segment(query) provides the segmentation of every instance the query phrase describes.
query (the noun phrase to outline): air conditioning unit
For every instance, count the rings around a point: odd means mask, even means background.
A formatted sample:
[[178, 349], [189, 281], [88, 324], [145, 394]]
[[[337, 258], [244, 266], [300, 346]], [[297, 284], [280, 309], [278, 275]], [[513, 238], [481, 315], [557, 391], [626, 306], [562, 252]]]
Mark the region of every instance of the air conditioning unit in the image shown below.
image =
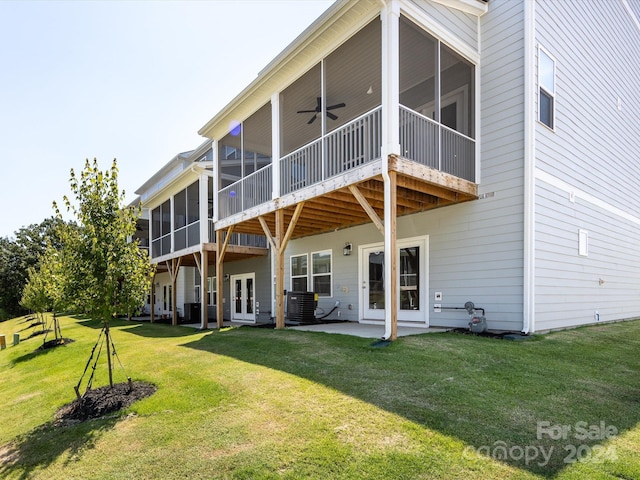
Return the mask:
[[299, 292], [291, 291], [287, 293], [287, 319], [292, 322], [303, 323], [315, 323], [315, 294], [312, 292]]

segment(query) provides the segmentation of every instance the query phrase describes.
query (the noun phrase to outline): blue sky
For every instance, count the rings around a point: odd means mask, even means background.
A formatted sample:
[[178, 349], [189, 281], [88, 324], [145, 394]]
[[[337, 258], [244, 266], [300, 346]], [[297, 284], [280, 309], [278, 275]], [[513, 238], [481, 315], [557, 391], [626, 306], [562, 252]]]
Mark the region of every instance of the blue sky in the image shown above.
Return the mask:
[[54, 214], [51, 204], [69, 193], [69, 169], [81, 170], [86, 159], [97, 158], [102, 171], [108, 169], [114, 157], [118, 161], [120, 190], [125, 189], [127, 202], [133, 200], [135, 189], [176, 154], [196, 147], [204, 140], [196, 132], [257, 76], [258, 72], [332, 4], [330, 0], [95, 1], [4, 1], [0, 2], [0, 147], [3, 175], [0, 184], [0, 237], [11, 237], [20, 227], [40, 222]]

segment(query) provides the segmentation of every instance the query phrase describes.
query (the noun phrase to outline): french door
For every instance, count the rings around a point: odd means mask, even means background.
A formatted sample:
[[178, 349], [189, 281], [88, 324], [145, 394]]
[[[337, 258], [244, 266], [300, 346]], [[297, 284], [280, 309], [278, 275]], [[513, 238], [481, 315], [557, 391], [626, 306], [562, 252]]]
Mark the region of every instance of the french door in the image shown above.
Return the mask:
[[232, 320], [234, 321], [255, 323], [256, 319], [255, 314], [255, 297], [254, 293], [255, 287], [255, 273], [238, 275], [231, 275], [230, 280], [233, 301], [232, 306]]
[[[428, 259], [428, 237], [398, 241], [396, 256], [398, 274], [397, 285], [398, 297], [397, 301], [398, 313], [398, 321], [407, 322], [414, 322], [428, 325], [427, 273]], [[362, 315], [364, 320], [385, 320], [385, 275], [384, 244], [361, 246], [360, 253], [361, 277], [362, 284], [361, 295]]]

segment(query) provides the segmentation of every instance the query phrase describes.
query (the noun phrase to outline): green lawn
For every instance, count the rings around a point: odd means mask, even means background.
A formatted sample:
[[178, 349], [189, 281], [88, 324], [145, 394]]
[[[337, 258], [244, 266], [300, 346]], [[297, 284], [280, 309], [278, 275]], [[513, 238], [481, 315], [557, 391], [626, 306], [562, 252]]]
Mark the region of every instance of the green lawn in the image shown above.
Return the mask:
[[[42, 335], [27, 338], [35, 329], [23, 317], [0, 323], [0, 334], [7, 335], [7, 349], [0, 351], [0, 477], [16, 479], [275, 478], [368, 478], [372, 479], [461, 478], [591, 478], [640, 479], [640, 321], [595, 326], [550, 334], [519, 342], [444, 333], [404, 337], [385, 348], [372, 348], [371, 340], [340, 335], [248, 328], [201, 332], [185, 327], [118, 321], [112, 325], [113, 338], [126, 372], [117, 365], [115, 382], [124, 381], [125, 375], [155, 384], [159, 391], [121, 414], [64, 427], [53, 426], [55, 410], [74, 399], [73, 386], [78, 382], [101, 328], [97, 321], [63, 316], [62, 334], [76, 341], [41, 353]], [[107, 369], [102, 363], [96, 373], [95, 387], [107, 384]], [[23, 342], [12, 347], [13, 332], [20, 332]]]

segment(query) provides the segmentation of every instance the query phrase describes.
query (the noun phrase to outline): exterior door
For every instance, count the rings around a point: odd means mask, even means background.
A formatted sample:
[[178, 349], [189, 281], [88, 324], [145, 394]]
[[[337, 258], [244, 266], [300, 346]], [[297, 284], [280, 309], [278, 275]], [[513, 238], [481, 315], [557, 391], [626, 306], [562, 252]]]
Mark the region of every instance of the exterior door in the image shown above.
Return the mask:
[[[427, 257], [428, 237], [423, 237], [416, 239], [398, 241], [398, 248], [396, 255], [398, 274], [397, 290], [398, 294], [398, 321], [428, 324], [427, 275]], [[384, 280], [385, 272], [383, 243], [361, 247], [360, 257], [362, 286], [361, 302], [364, 320], [385, 320], [385, 298]]]
[[157, 312], [161, 315], [172, 315], [172, 303], [173, 299], [172, 294], [172, 284], [163, 284], [160, 288], [156, 288], [155, 299], [155, 312]]
[[233, 302], [232, 307], [232, 321], [255, 323], [256, 319], [255, 314], [255, 294], [254, 296], [255, 276], [254, 272], [249, 274], [233, 275], [230, 278]]

